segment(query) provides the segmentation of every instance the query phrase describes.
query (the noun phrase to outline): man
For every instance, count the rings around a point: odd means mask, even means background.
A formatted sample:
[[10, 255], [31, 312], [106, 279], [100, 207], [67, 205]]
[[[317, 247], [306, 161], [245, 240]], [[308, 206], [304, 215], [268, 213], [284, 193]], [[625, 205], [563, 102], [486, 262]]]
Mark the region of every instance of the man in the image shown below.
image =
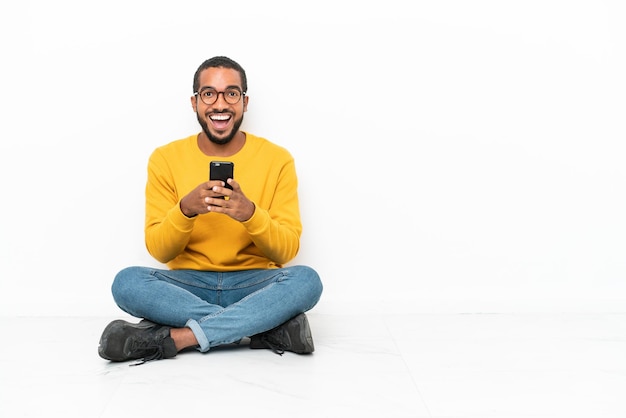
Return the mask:
[[[120, 320], [113, 321], [105, 329], [100, 339], [99, 356], [112, 361], [149, 360], [174, 357], [183, 349], [194, 347], [203, 353], [218, 345], [236, 342], [250, 336], [250, 348], [269, 348], [280, 354], [286, 351], [309, 353], [315, 349], [305, 312], [315, 306], [322, 293], [322, 283], [317, 273], [308, 266], [285, 266], [298, 252], [302, 227], [300, 219], [296, 172], [293, 158], [286, 149], [240, 129], [248, 104], [246, 72], [238, 63], [220, 55], [203, 62], [194, 74], [192, 107], [202, 128], [200, 133], [157, 148], [149, 158], [146, 191], [145, 243], [149, 253], [169, 268], [129, 267], [118, 273], [112, 285], [113, 299], [122, 310], [143, 320], [136, 324]], [[212, 160], [234, 162], [234, 176], [226, 181], [209, 180], [209, 165]]]

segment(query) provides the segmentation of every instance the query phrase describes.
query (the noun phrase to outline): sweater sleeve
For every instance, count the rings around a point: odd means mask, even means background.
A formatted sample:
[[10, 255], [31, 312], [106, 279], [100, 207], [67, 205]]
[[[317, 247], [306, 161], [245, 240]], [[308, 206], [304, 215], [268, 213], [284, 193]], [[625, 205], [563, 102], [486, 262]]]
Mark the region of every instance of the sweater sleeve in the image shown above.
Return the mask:
[[298, 191], [298, 184], [294, 161], [291, 159], [281, 168], [271, 204], [268, 209], [256, 208], [252, 217], [247, 221], [243, 223], [253, 242], [263, 253], [266, 257], [281, 265], [285, 264], [296, 256], [299, 250], [300, 240], [302, 229], [299, 210]]
[[185, 248], [191, 236], [196, 218], [187, 218], [180, 209], [180, 200], [170, 175], [167, 163], [157, 149], [151, 156], [148, 163], [148, 172], [146, 188], [146, 205], [145, 242], [147, 250], [155, 259], [162, 263], [167, 263], [179, 255]]

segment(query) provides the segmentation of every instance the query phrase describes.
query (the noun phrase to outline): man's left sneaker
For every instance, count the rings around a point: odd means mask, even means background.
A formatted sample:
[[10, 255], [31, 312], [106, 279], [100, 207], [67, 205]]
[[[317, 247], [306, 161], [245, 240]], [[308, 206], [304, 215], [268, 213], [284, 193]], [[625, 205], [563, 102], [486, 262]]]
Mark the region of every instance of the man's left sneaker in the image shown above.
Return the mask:
[[300, 354], [306, 354], [314, 352], [314, 345], [308, 320], [305, 314], [301, 313], [288, 321], [268, 331], [250, 337], [250, 348], [255, 349], [267, 348], [272, 350], [276, 353], [282, 355], [285, 351], [289, 351]]

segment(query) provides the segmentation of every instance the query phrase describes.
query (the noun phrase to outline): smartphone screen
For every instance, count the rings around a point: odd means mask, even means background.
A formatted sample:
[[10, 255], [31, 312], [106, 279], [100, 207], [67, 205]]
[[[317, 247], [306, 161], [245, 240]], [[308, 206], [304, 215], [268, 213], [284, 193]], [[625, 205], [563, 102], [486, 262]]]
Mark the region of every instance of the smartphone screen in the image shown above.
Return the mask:
[[227, 183], [227, 178], [234, 178], [234, 163], [227, 161], [211, 161], [210, 164], [209, 180], [220, 180], [224, 182], [226, 187], [232, 190], [232, 186]]

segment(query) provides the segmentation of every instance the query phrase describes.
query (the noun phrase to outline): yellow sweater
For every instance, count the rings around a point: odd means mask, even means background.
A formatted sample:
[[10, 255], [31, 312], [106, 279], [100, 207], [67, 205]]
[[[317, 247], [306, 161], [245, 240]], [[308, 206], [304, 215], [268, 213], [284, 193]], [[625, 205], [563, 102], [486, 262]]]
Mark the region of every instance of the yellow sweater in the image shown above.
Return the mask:
[[[297, 189], [298, 185], [293, 157], [287, 150], [263, 138], [246, 133], [246, 143], [238, 153], [229, 157], [213, 157], [205, 155], [197, 146], [197, 135], [174, 141], [154, 150], [148, 162], [148, 175], [146, 189], [146, 212], [145, 235], [146, 247], [152, 256], [172, 269], [187, 269], [217, 271], [231, 271], [260, 268], [275, 268], [280, 267], [295, 257], [299, 249], [299, 241], [302, 230]], [[240, 184], [242, 192], [257, 206], [253, 215], [247, 222], [238, 222], [223, 214], [209, 212], [189, 219], [180, 210], [180, 200], [201, 183], [209, 180], [209, 163], [212, 159], [234, 161], [234, 179]]]

